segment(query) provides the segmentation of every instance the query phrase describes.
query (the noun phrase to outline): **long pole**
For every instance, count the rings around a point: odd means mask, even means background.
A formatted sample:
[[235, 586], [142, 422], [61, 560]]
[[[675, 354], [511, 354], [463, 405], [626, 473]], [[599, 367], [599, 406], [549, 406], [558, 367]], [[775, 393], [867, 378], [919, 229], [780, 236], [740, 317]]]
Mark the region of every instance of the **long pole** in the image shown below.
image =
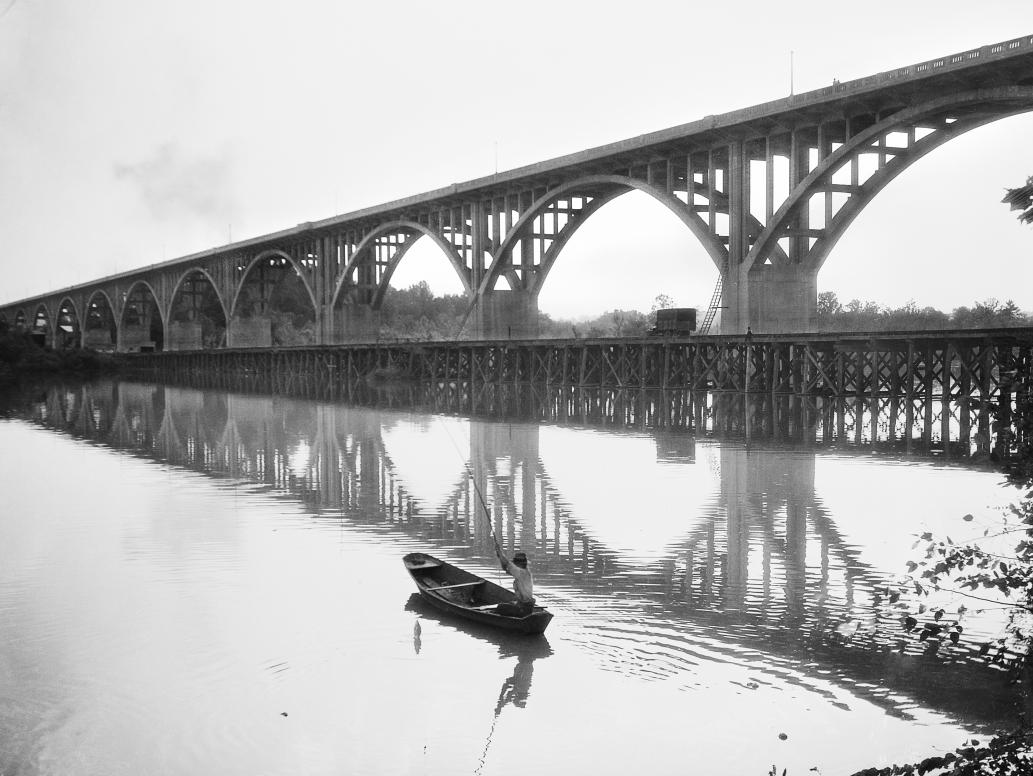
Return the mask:
[[487, 523], [489, 532], [495, 546], [497, 553], [501, 556], [501, 549], [493, 528], [490, 510], [486, 502], [484, 495], [478, 485], [473, 472], [468, 462], [462, 459], [462, 455], [446, 425], [442, 425], [453, 447], [460, 458], [473, 486], [478, 501], [483, 509]]
[[489, 532], [497, 551], [501, 551], [492, 523], [490, 510], [473, 474], [468, 463], [464, 462], [464, 466], [467, 470], [479, 502], [484, 512]]

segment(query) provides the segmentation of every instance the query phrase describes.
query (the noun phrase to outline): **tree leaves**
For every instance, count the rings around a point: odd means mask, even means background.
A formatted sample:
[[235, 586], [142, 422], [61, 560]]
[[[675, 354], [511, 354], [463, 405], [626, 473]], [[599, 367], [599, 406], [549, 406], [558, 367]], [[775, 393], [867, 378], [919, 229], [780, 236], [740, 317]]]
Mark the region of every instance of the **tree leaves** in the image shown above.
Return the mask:
[[970, 776], [978, 774], [990, 775], [1025, 774], [1033, 771], [1033, 732], [1020, 728], [1012, 732], [997, 736], [982, 747], [978, 739], [966, 739], [955, 751], [924, 759], [915, 764], [895, 765], [879, 768], [868, 768], [856, 772], [852, 776], [901, 776], [917, 774], [921, 776], [932, 772]]

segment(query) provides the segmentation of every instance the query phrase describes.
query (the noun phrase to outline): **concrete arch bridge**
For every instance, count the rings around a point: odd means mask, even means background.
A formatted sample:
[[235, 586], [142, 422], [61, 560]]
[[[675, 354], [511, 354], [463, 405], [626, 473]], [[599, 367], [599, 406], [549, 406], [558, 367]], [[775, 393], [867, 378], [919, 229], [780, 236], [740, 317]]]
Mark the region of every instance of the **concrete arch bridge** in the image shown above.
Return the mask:
[[[606, 203], [631, 190], [644, 192], [664, 205], [696, 236], [720, 275], [720, 285], [700, 329], [708, 331], [719, 307], [721, 333], [811, 331], [816, 311], [816, 276], [837, 242], [864, 208], [905, 169], [945, 143], [977, 127], [1033, 109], [1033, 36], [1024, 36], [697, 121], [202, 252], [0, 306], [0, 326], [31, 330], [49, 343], [124, 351], [331, 344], [375, 340], [382, 303], [393, 273], [419, 238], [434, 242], [454, 270], [470, 303], [465, 337], [492, 339], [536, 336], [538, 295], [571, 236]], [[626, 273], [648, 272], [644, 262], [629, 256]]]

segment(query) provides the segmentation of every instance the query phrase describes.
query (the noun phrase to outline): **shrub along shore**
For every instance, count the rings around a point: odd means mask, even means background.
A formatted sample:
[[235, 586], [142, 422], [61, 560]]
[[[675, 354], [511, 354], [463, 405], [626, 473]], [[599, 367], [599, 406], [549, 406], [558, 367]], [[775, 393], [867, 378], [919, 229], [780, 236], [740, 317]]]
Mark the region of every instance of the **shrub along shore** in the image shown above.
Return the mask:
[[112, 355], [88, 349], [78, 349], [55, 350], [39, 345], [28, 332], [0, 332], [0, 383], [13, 383], [23, 376], [62, 375], [88, 376], [117, 371], [117, 362]]

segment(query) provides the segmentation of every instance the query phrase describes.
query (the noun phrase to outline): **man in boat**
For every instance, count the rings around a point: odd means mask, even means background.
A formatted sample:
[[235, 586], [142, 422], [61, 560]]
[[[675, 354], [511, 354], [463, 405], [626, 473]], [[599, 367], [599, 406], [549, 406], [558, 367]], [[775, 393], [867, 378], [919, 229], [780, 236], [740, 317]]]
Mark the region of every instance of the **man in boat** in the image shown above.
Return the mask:
[[496, 609], [497, 613], [506, 615], [523, 617], [532, 613], [534, 607], [533, 586], [533, 578], [528, 566], [527, 555], [522, 551], [516, 552], [511, 560], [507, 560], [496, 541], [495, 549], [502, 568], [514, 578], [513, 589], [517, 597], [516, 602], [507, 602], [499, 604]]

